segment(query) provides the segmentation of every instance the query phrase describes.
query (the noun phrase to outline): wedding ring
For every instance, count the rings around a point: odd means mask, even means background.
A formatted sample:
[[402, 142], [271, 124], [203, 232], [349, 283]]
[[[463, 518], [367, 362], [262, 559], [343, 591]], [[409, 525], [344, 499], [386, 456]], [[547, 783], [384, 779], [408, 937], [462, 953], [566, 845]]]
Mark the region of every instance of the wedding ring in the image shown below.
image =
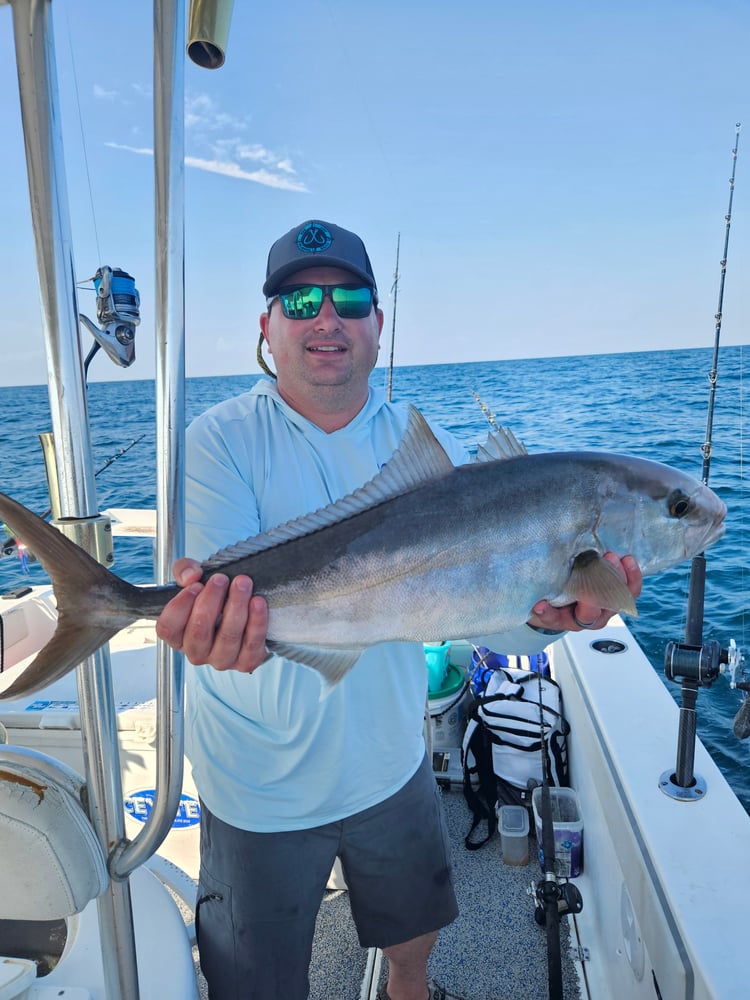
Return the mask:
[[576, 613], [574, 608], [572, 611], [572, 616], [575, 623], [579, 628], [584, 629], [588, 629], [592, 627], [596, 622], [599, 618], [595, 618], [593, 621], [586, 623], [579, 620]]

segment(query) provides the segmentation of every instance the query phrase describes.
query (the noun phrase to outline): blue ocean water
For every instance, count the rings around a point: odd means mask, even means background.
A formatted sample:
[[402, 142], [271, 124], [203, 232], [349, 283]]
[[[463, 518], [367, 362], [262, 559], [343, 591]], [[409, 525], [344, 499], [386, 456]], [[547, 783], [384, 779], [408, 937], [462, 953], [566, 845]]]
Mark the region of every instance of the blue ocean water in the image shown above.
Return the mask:
[[[393, 377], [393, 398], [416, 402], [427, 416], [472, 445], [485, 436], [489, 423], [473, 394], [477, 394], [500, 423], [510, 426], [530, 451], [595, 448], [628, 453], [668, 463], [701, 478], [712, 352], [705, 349], [396, 368]], [[748, 348], [727, 347], [720, 350], [709, 484], [720, 494], [729, 507], [727, 535], [709, 551], [704, 639], [732, 640], [750, 653], [750, 496], [743, 463], [744, 432], [749, 430], [747, 382], [742, 379]], [[154, 384], [150, 381], [92, 383], [87, 396], [96, 469], [136, 439], [143, 438], [96, 477], [99, 507], [155, 505]], [[37, 435], [50, 427], [47, 387], [0, 387], [0, 488], [40, 513], [48, 508], [45, 472]], [[750, 811], [750, 740], [740, 743], [732, 734], [732, 723], [741, 699], [723, 677], [698, 696], [698, 732], [746, 808]], [[645, 582], [632, 631], [662, 677], [665, 642], [683, 637], [690, 565], [686, 564]], [[188, 420], [222, 398], [248, 390], [258, 376], [189, 378], [185, 394]], [[118, 540], [115, 571], [136, 583], [153, 579], [152, 546], [150, 540]], [[0, 592], [23, 581], [40, 582], [46, 579], [39, 565], [31, 565], [26, 576], [15, 558], [0, 559]], [[386, 371], [376, 368], [372, 384], [386, 386]], [[677, 700], [680, 689], [665, 681]], [[633, 734], [637, 740], [638, 720], [633, 719]]]

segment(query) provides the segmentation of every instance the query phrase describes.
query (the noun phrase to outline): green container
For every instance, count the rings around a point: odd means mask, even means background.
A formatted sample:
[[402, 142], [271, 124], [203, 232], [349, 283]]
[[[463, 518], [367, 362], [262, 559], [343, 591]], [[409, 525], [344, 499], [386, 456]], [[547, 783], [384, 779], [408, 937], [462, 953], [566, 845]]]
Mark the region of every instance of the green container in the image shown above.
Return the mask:
[[460, 689], [465, 682], [465, 675], [461, 667], [452, 664], [448, 664], [442, 684], [441, 688], [435, 691], [429, 690], [429, 701], [439, 701], [457, 695]]
[[448, 668], [448, 658], [451, 646], [447, 643], [436, 645], [423, 643], [428, 673], [428, 690], [431, 694], [443, 688]]

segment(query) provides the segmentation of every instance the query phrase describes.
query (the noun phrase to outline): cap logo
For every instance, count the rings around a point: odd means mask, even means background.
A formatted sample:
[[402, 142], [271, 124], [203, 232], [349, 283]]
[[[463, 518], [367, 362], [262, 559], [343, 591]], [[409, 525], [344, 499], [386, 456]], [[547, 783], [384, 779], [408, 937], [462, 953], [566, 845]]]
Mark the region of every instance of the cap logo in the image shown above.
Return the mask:
[[296, 244], [299, 250], [306, 253], [317, 253], [324, 252], [329, 249], [332, 243], [332, 237], [330, 232], [322, 223], [316, 222], [310, 222], [297, 234]]

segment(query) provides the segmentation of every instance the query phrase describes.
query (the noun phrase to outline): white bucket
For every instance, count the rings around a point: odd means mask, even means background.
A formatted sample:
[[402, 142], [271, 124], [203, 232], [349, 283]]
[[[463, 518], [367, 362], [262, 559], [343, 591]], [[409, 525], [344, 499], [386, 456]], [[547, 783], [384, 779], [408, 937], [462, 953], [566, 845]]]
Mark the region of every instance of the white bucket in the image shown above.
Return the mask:
[[[450, 663], [446, 680], [447, 693], [438, 692], [436, 698], [430, 694], [428, 701], [433, 746], [438, 748], [461, 747], [465, 725], [465, 706], [468, 689], [462, 670]], [[454, 685], [451, 681], [460, 678], [460, 682]]]

